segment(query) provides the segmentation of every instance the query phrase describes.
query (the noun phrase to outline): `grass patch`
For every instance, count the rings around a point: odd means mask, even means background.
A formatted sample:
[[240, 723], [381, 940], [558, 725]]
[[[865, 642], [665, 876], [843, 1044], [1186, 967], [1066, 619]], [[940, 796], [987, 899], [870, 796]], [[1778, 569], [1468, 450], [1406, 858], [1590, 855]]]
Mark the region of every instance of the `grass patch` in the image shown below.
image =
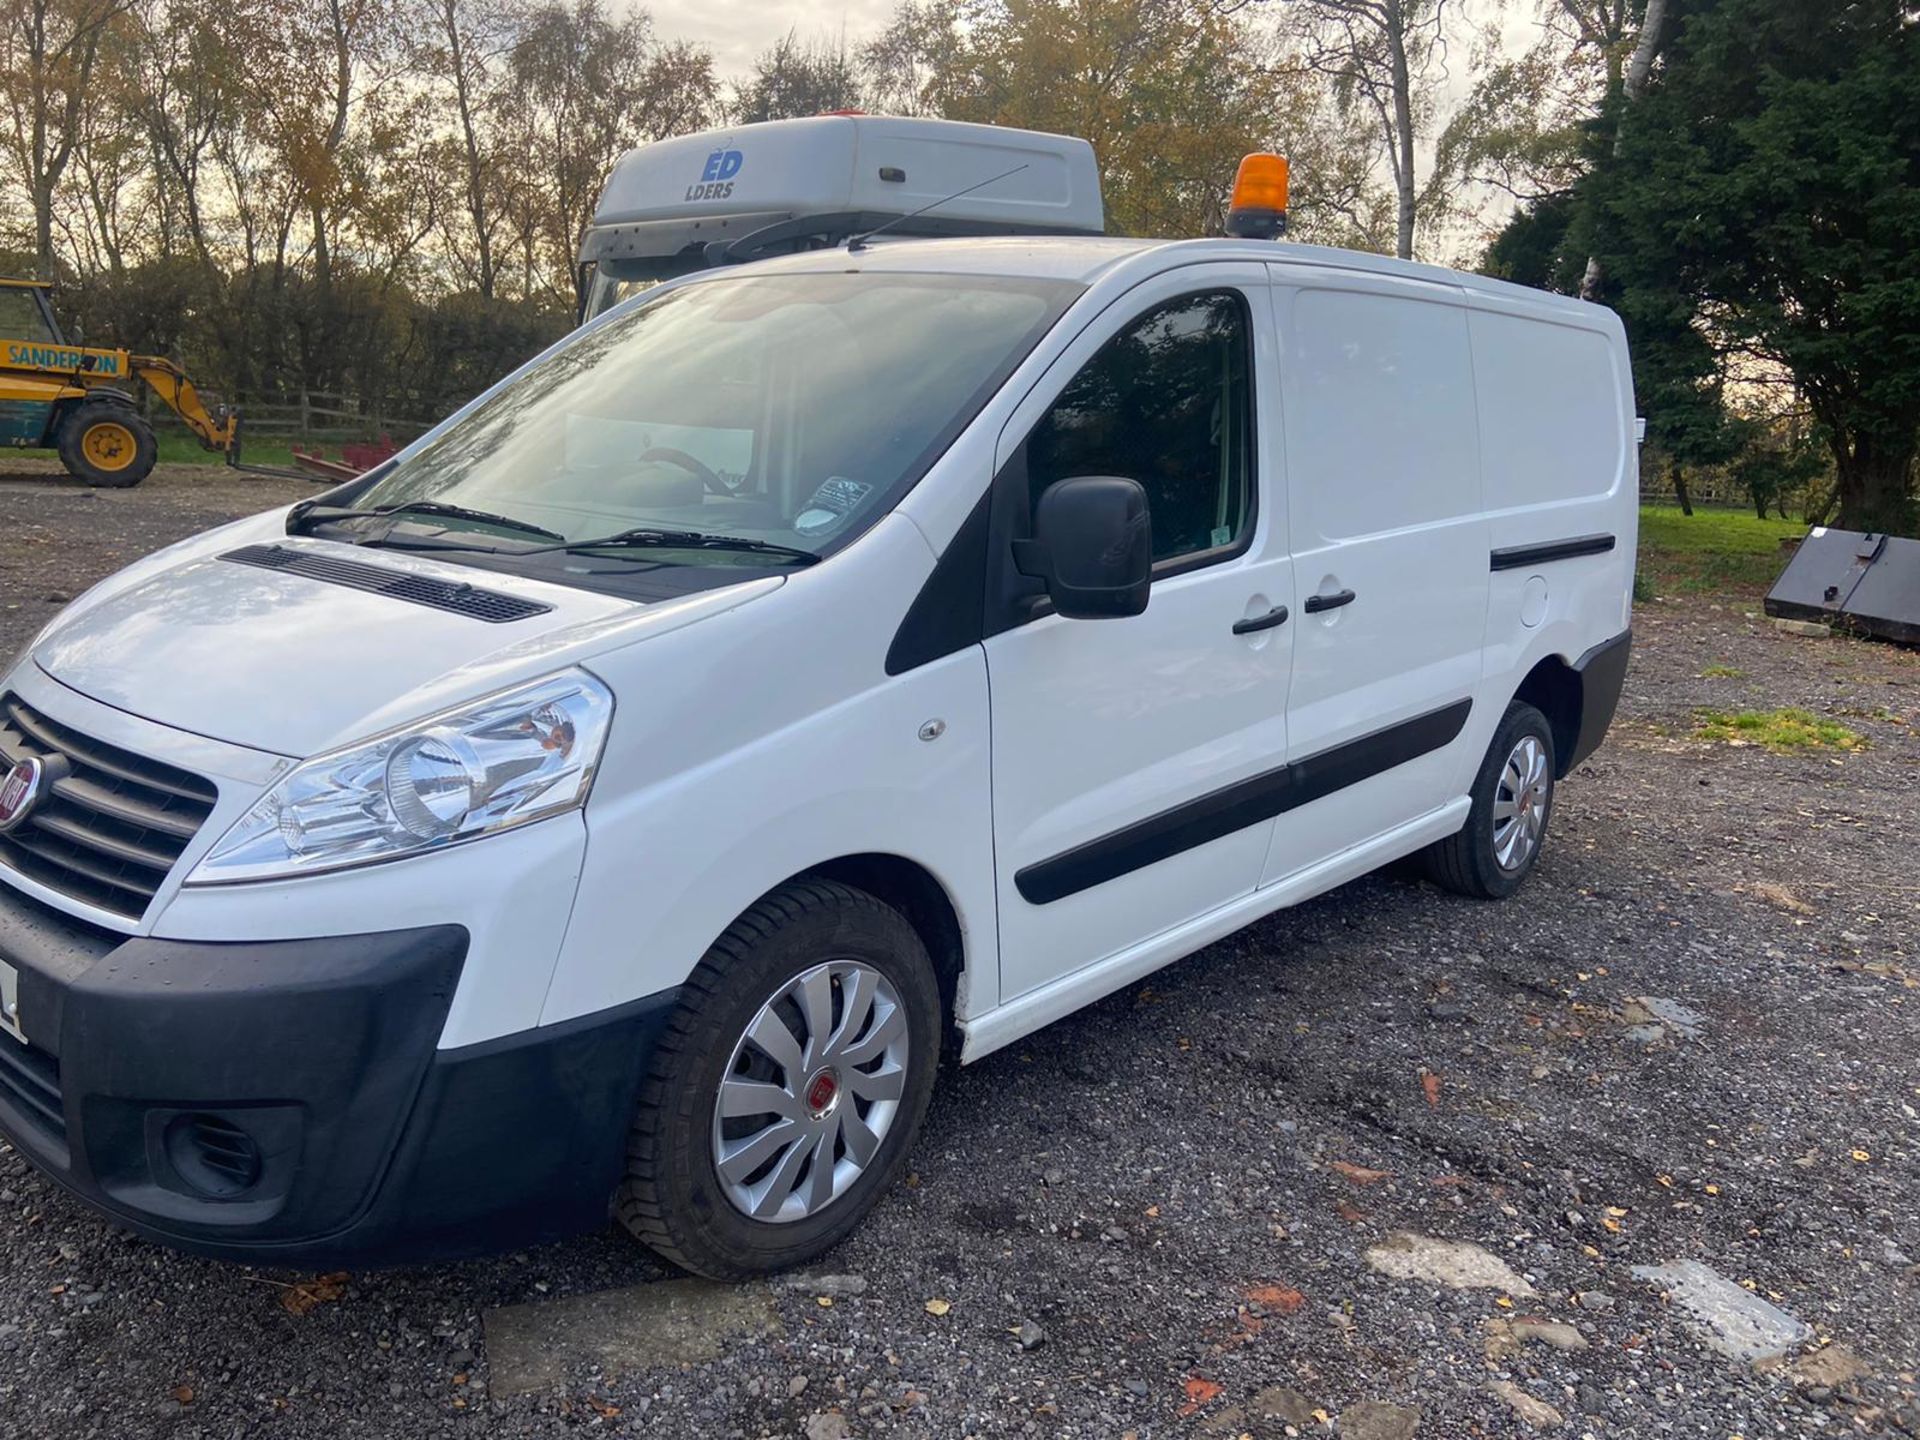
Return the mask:
[[[227, 463], [222, 453], [205, 450], [194, 436], [181, 430], [161, 430], [157, 436], [157, 458], [161, 463], [219, 466]], [[251, 438], [242, 433], [242, 456], [245, 461], [281, 467], [290, 466], [292, 462], [292, 444], [285, 438]]]
[[1746, 677], [1747, 672], [1740, 668], [1729, 664], [1714, 664], [1706, 667], [1699, 672], [1700, 678], [1741, 679]]
[[1778, 754], [1813, 749], [1857, 750], [1867, 748], [1867, 739], [1844, 725], [1797, 708], [1788, 707], [1767, 711], [1725, 711], [1709, 709], [1696, 710], [1696, 737], [1735, 744], [1759, 745]]
[[1804, 535], [1806, 528], [1801, 522], [1775, 519], [1760, 520], [1749, 511], [1699, 508], [1689, 517], [1675, 506], [1647, 505], [1640, 508], [1639, 567], [1657, 594], [1727, 592], [1759, 598], [1770, 587], [1789, 558], [1780, 547], [1781, 538]]

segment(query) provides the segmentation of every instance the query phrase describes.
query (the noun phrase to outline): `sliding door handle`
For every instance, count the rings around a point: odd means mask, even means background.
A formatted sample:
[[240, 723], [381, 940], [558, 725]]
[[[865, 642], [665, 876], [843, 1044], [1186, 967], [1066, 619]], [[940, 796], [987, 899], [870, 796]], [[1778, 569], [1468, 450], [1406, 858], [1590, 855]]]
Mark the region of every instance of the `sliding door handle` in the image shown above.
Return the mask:
[[1284, 605], [1278, 605], [1262, 615], [1245, 618], [1235, 622], [1232, 626], [1232, 633], [1237, 636], [1250, 634], [1274, 628], [1284, 623], [1289, 617], [1288, 608]]
[[1339, 608], [1351, 603], [1357, 598], [1353, 589], [1343, 589], [1329, 594], [1316, 594], [1308, 597], [1304, 603], [1304, 609], [1309, 613], [1318, 613]]

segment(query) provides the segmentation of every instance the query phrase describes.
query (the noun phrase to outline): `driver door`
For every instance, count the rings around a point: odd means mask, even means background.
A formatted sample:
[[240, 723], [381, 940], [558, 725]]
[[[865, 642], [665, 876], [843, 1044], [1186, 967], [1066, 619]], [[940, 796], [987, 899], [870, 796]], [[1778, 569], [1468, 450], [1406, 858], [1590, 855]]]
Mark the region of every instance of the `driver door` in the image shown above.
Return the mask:
[[[1004, 431], [994, 501], [995, 565], [1006, 571], [1006, 539], [1030, 533], [1031, 506], [1048, 485], [1075, 474], [1115, 474], [1138, 480], [1147, 491], [1155, 561], [1147, 610], [1129, 618], [1065, 619], [1032, 598], [989, 607], [988, 667], [992, 705], [993, 799], [1003, 998], [1014, 999], [1113, 959], [1135, 945], [1250, 893], [1258, 883], [1273, 824], [1259, 797], [1284, 764], [1292, 627], [1277, 619], [1295, 603], [1284, 516], [1273, 482], [1279, 423], [1268, 290], [1263, 266], [1235, 264], [1187, 267], [1144, 284], [1108, 311], [1071, 346]], [[1020, 588], [1003, 572], [994, 585], [1003, 596]]]

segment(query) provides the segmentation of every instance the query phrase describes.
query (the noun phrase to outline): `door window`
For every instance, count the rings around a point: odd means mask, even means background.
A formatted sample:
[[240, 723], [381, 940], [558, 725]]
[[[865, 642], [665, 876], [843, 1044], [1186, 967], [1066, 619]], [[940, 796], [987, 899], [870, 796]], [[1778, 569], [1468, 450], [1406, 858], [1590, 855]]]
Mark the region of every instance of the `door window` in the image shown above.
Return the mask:
[[0, 287], [0, 338], [41, 341], [46, 342], [52, 339], [38, 304], [35, 290], [24, 287]]
[[1136, 479], [1147, 491], [1156, 563], [1212, 552], [1234, 553], [1249, 534], [1253, 516], [1250, 333], [1246, 303], [1236, 291], [1215, 291], [1181, 297], [1153, 308], [1107, 344], [1076, 376], [1029, 436], [1027, 460], [1032, 500], [1057, 481], [1075, 476], [1112, 475]]

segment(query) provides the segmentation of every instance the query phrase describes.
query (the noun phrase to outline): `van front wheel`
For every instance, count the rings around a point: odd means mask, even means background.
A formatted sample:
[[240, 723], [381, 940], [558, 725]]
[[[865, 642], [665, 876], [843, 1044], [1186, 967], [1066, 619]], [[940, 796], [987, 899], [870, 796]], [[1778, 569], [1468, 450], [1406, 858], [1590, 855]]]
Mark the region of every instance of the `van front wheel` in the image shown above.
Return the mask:
[[1474, 898], [1503, 899], [1515, 892], [1536, 863], [1545, 837], [1552, 806], [1556, 763], [1551, 729], [1542, 712], [1519, 700], [1510, 705], [1482, 763], [1471, 792], [1471, 809], [1462, 830], [1429, 847], [1424, 855], [1429, 876], [1446, 888]]
[[902, 1167], [930, 1098], [940, 1047], [941, 1006], [936, 976], [924, 945], [904, 916], [863, 891], [830, 881], [799, 881], [777, 888], [736, 920], [698, 965], [651, 1061], [629, 1147], [627, 1176], [616, 1205], [620, 1219], [635, 1235], [676, 1265], [713, 1279], [735, 1280], [808, 1262], [839, 1242], [871, 1209]]

